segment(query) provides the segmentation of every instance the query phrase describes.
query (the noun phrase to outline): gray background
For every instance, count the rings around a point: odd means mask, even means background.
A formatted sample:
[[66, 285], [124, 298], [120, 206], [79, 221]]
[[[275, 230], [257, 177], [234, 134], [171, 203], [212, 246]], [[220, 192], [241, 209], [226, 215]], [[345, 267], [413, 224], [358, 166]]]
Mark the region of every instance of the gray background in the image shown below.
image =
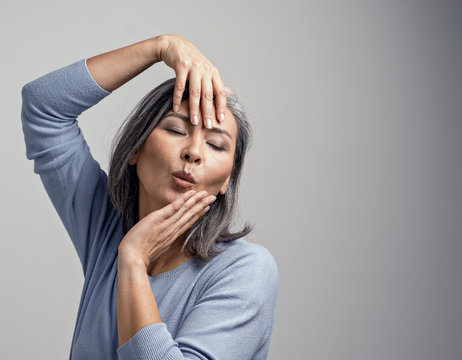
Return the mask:
[[[460, 1], [201, 1], [32, 1], [26, 2], [3, 0], [0, 18], [2, 120], [1, 125], [1, 227], [3, 231], [0, 252], [1, 299], [0, 346], [3, 359], [63, 359], [68, 357], [83, 281], [80, 264], [73, 247], [26, 154], [20, 119], [20, 89], [26, 82], [69, 63], [164, 33], [177, 33], [191, 40], [220, 70], [225, 83], [237, 92], [246, 105], [255, 131], [254, 142], [245, 164], [239, 216], [258, 225], [249, 239], [265, 245], [275, 257], [280, 273], [278, 305], [269, 359], [413, 359], [462, 359], [462, 158], [462, 7]], [[80, 125], [95, 157], [107, 172], [110, 141], [131, 107], [155, 85], [174, 74], [162, 63], [146, 71], [81, 116]]]

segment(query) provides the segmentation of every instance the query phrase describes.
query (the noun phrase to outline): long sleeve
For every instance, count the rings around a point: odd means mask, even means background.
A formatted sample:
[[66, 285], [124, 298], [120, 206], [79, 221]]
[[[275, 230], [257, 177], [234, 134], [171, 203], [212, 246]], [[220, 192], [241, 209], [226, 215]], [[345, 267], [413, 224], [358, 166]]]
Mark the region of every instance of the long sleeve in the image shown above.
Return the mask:
[[76, 120], [83, 111], [95, 105], [110, 93], [99, 86], [89, 72], [84, 59], [43, 76], [25, 85], [22, 90], [23, 103], [21, 117], [26, 146], [26, 157], [34, 162], [34, 172], [38, 174], [73, 243], [81, 262], [85, 278], [71, 349], [71, 359], [135, 359], [139, 360], [168, 359], [240, 359], [265, 360], [268, 351], [275, 312], [278, 281], [278, 270], [273, 257], [264, 247], [238, 239], [228, 243], [216, 244], [222, 246], [225, 251], [206, 263], [195, 258], [162, 276], [150, 279], [164, 323], [152, 324], [141, 329], [122, 346], [118, 346], [116, 301], [118, 277], [117, 270], [117, 250], [123, 235], [120, 215], [113, 206], [108, 193], [107, 176], [93, 157]]
[[278, 283], [278, 271], [274, 259], [266, 249], [254, 244], [251, 251], [236, 255], [230, 264], [226, 259], [217, 258], [218, 268], [212, 268], [214, 275], [208, 279], [204, 290], [199, 294], [193, 307], [182, 322], [174, 339], [164, 323], [151, 324], [138, 331], [132, 338], [118, 349], [119, 360], [135, 359], [144, 360], [165, 359], [169, 360], [192, 359], [241, 359], [266, 359], [275, 312]]
[[116, 215], [107, 193], [107, 176], [94, 159], [78, 125], [77, 118], [82, 112], [96, 104], [110, 93], [99, 86], [91, 76], [86, 66], [86, 58], [54, 71], [24, 85], [22, 92], [23, 99], [21, 116], [26, 148], [26, 157], [34, 162], [34, 172], [39, 174], [42, 182], [73, 243], [81, 262], [84, 274], [94, 265], [99, 250], [103, 245], [101, 240], [104, 224]]

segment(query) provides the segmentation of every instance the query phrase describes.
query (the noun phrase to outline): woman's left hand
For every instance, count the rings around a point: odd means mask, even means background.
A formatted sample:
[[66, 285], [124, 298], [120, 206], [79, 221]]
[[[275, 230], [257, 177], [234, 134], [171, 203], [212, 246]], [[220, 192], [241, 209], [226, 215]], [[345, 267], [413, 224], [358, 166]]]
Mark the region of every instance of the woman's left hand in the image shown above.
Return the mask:
[[[174, 70], [176, 74], [176, 80], [173, 101], [174, 107], [174, 111], [178, 111], [181, 104], [182, 97], [185, 87], [186, 80], [189, 80], [189, 100], [190, 114], [193, 124], [197, 125], [197, 121], [201, 111], [203, 123], [207, 127], [211, 127], [211, 120], [215, 117], [217, 121], [223, 121], [225, 116], [226, 104], [226, 88], [222, 81], [218, 70], [193, 44], [186, 39], [178, 35], [162, 35], [156, 38], [161, 45], [155, 47], [158, 52], [157, 57]], [[210, 119], [210, 126], [206, 124]], [[213, 101], [215, 97], [215, 105]]]
[[175, 240], [188, 229], [203, 215], [209, 210], [209, 206], [216, 198], [212, 195], [210, 196], [204, 191], [197, 193], [194, 190], [181, 196], [168, 205], [147, 215], [134, 226], [129, 231], [122, 240], [118, 247], [119, 265], [131, 265], [144, 266], [147, 272], [150, 263], [159, 257], [159, 255], [166, 251]]

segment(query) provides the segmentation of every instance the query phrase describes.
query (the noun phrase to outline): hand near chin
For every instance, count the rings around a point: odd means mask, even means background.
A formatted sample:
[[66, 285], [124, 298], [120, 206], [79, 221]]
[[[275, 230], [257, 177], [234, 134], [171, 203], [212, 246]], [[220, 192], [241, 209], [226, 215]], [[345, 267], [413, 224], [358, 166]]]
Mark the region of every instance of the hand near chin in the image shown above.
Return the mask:
[[119, 255], [119, 264], [124, 264], [141, 266], [145, 266], [147, 272], [149, 264], [169, 248], [172, 243], [182, 234], [188, 230], [196, 221], [210, 209], [209, 205], [216, 199], [213, 195], [207, 196], [205, 190], [198, 193], [193, 191], [184, 194], [168, 205], [159, 210], [152, 212], [139, 221], [136, 225], [132, 227], [122, 240], [118, 247]]

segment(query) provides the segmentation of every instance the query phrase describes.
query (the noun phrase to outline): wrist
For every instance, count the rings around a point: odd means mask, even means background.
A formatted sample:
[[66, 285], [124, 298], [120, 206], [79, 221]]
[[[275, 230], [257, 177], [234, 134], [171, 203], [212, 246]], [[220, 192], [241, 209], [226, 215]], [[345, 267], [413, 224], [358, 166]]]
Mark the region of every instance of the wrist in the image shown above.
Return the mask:
[[155, 37], [154, 37], [147, 40], [147, 49], [146, 51], [152, 62], [155, 63], [163, 61], [162, 59], [162, 55], [164, 51], [168, 48], [169, 41], [168, 39], [168, 35], [160, 35]]
[[118, 255], [118, 271], [142, 272], [147, 273], [149, 263], [148, 259], [145, 259], [136, 254], [132, 251], [128, 249], [123, 249], [119, 248]]

